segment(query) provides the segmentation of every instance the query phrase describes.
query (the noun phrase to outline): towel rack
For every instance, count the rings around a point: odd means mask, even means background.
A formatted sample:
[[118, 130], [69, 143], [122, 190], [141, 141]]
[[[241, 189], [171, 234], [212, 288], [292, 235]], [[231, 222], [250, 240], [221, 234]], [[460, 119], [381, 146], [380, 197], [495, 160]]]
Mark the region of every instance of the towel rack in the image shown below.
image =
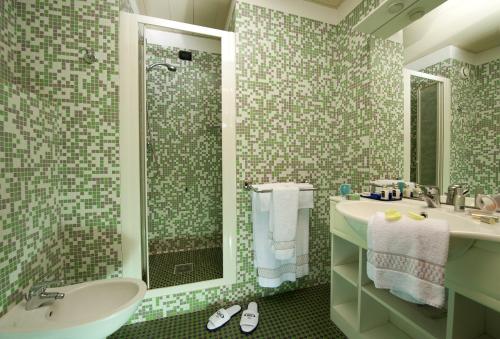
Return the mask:
[[[255, 188], [250, 181], [244, 181], [244, 189], [249, 191], [253, 191], [257, 193], [271, 193], [272, 191], [272, 189], [259, 190], [256, 186]], [[314, 188], [301, 188], [298, 190], [303, 191], [315, 191], [319, 189], [312, 187]]]

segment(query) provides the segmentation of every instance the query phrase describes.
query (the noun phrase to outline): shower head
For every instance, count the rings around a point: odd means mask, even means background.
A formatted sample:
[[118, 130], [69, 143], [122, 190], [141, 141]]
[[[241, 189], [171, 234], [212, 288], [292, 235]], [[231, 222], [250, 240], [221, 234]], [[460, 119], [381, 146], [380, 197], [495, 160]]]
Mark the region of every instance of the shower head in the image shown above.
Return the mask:
[[165, 66], [170, 71], [174, 72], [178, 69], [176, 67], [168, 63], [163, 63], [164, 62], [160, 63], [155, 63], [146, 67], [146, 71], [150, 71], [154, 68], [158, 66]]

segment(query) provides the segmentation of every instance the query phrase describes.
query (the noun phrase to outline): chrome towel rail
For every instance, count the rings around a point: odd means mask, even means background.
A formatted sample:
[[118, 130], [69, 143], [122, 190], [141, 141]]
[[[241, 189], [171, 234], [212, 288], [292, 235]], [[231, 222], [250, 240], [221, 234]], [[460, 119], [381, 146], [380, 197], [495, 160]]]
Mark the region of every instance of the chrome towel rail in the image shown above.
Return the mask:
[[[268, 189], [260, 190], [256, 187], [254, 187], [250, 181], [244, 181], [244, 189], [246, 190], [255, 192], [260, 193], [271, 193], [272, 191], [272, 189]], [[301, 188], [298, 190], [303, 191], [315, 191], [319, 189], [312, 187], [314, 188]]]

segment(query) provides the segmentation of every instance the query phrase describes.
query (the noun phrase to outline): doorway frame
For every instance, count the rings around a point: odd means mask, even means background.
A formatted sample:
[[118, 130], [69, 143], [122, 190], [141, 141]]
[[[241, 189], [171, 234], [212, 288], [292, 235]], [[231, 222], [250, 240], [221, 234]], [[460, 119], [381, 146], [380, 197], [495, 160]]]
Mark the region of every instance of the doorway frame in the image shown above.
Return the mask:
[[142, 279], [141, 227], [141, 209], [140, 126], [140, 77], [142, 73], [139, 67], [139, 47], [140, 39], [139, 32], [142, 27], [156, 27], [219, 38], [221, 42], [221, 54], [222, 86], [221, 90], [222, 108], [222, 153], [223, 231], [223, 278], [156, 289], [148, 289], [145, 298], [149, 298], [193, 291], [234, 284], [236, 280], [236, 137], [236, 111], [235, 40], [234, 33], [185, 23], [128, 13], [121, 11], [120, 16], [119, 49], [120, 97], [119, 101], [120, 135], [120, 186], [123, 276]]

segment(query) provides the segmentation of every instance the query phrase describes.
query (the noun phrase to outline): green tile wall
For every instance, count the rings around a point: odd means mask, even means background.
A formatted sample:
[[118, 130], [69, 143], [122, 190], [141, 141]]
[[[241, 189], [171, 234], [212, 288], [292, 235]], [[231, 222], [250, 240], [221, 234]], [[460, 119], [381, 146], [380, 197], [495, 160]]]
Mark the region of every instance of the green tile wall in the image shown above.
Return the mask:
[[[351, 31], [352, 15], [338, 27], [328, 24], [251, 5], [238, 1], [232, 22], [236, 35], [237, 65], [237, 240], [237, 283], [233, 285], [149, 299], [145, 300], [131, 322], [143, 321], [202, 309], [212, 303], [224, 303], [249, 297], [273, 294], [296, 288], [315, 285], [329, 281], [329, 236], [328, 197], [336, 192], [339, 184], [346, 180], [360, 187], [373, 177], [401, 175], [402, 171], [403, 106], [402, 87], [402, 47], [395, 43], [376, 40]], [[310, 228], [310, 275], [295, 283], [287, 283], [276, 289], [264, 289], [257, 286], [253, 263], [252, 244], [251, 203], [249, 194], [240, 187], [246, 177], [258, 182], [293, 179], [307, 179], [320, 189], [315, 195], [315, 207], [312, 213]], [[358, 19], [377, 4], [364, 2], [355, 11], [354, 16]], [[388, 134], [394, 142], [374, 140], [377, 134]]]
[[53, 113], [52, 107], [28, 93], [22, 91], [14, 84], [0, 83], [0, 226], [0, 315], [6, 312], [8, 308], [22, 300], [23, 294], [30, 285], [44, 279], [62, 278], [63, 265], [61, 260], [62, 244], [59, 232], [61, 205], [59, 198], [61, 187], [58, 180], [57, 155], [60, 143], [60, 131], [57, 121], [58, 117]]
[[354, 31], [352, 27], [378, 5], [379, 1], [362, 1], [338, 26], [338, 46], [336, 53], [338, 82], [335, 93], [336, 107], [336, 128], [331, 132], [335, 134], [336, 147], [340, 156], [336, 158], [335, 166], [340, 170], [340, 179], [352, 184], [356, 190], [360, 190], [373, 178], [392, 178], [403, 177], [403, 92], [402, 83], [403, 49], [402, 45], [389, 41], [379, 39]]
[[[64, 277], [69, 282], [73, 282], [121, 275], [121, 245], [119, 229], [120, 224], [119, 177], [118, 66], [118, 1], [85, 1], [73, 0], [43, 1], [21, 0], [16, 2], [16, 13], [17, 39], [21, 49], [18, 58], [16, 73], [20, 74], [19, 82], [21, 86], [52, 103], [61, 117], [61, 147], [58, 153], [59, 161], [59, 177], [62, 187], [60, 198], [62, 209], [62, 230], [64, 245]], [[98, 59], [96, 63], [89, 65], [82, 61], [82, 47], [94, 50]]]
[[[156, 318], [201, 309], [212, 303], [266, 295], [329, 281], [329, 238], [328, 197], [336, 192], [340, 182], [349, 181], [357, 188], [373, 177], [397, 175], [401, 145], [374, 140], [374, 135], [399, 134], [397, 121], [402, 126], [402, 106], [398, 112], [400, 100], [396, 85], [400, 79], [400, 47], [390, 43], [371, 41], [367, 36], [351, 31], [351, 26], [379, 3], [367, 0], [361, 3], [340, 25], [336, 26], [239, 2], [236, 6], [234, 25], [237, 38], [237, 265], [237, 283], [229, 286], [162, 297], [146, 299], [132, 321]], [[54, 268], [72, 282], [121, 275], [121, 250], [119, 200], [118, 66], [117, 41], [119, 2], [115, 0], [105, 2], [69, 0], [47, 1], [21, 0], [15, 5], [15, 29], [6, 24], [2, 13], [0, 44], [15, 42], [14, 81], [25, 92], [18, 95], [32, 101], [12, 116], [20, 116], [41, 106], [56, 117], [53, 130], [61, 138], [56, 151], [56, 172], [61, 222], [49, 225], [57, 230], [45, 236], [62, 245]], [[288, 283], [277, 289], [263, 289], [257, 286], [252, 257], [251, 210], [249, 193], [240, 188], [245, 177], [260, 182], [293, 179], [308, 179], [321, 190], [316, 193], [310, 228], [310, 275], [296, 283]], [[0, 295], [3, 307], [12, 296], [25, 286], [22, 279], [10, 282]], [[95, 48], [99, 61], [91, 66], [82, 62], [80, 48]], [[22, 232], [14, 234], [15, 246], [21, 246], [22, 233], [31, 229], [15, 222], [15, 226]], [[13, 145], [2, 140], [7, 158], [13, 158]], [[10, 89], [1, 97], [6, 103], [18, 97]], [[33, 127], [23, 135], [32, 138], [37, 135], [38, 128]], [[20, 274], [24, 262], [20, 262], [11, 275]], [[44, 260], [50, 263], [54, 256], [47, 249]], [[35, 270], [43, 271], [49, 265], [38, 263]], [[7, 78], [9, 67], [2, 66], [2, 77]], [[7, 250], [1, 258], [14, 256], [14, 250]], [[2, 50], [0, 57], [4, 65], [8, 54]], [[37, 279], [36, 274], [29, 274], [25, 279]], [[1, 272], [2, 285], [8, 275]], [[384, 74], [382, 79], [376, 78], [377, 73]], [[54, 186], [43, 186], [51, 192]], [[37, 99], [51, 104], [41, 104]]]
[[12, 76], [14, 64], [15, 42], [15, 5], [14, 0], [5, 0], [0, 2], [0, 79], [0, 83], [10, 82], [12, 80]]
[[[20, 300], [22, 294], [32, 283], [54, 278], [65, 278], [69, 283], [121, 275], [121, 252], [119, 199], [118, 62], [117, 48], [118, 18], [118, 1], [93, 1], [63, 0], [57, 1], [11, 0], [0, 2], [0, 78], [2, 87], [0, 99], [1, 143], [0, 155], [1, 205], [0, 305], [1, 313]], [[82, 48], [94, 49], [99, 61], [91, 66], [82, 61]]]
[[160, 253], [217, 247], [222, 247], [222, 145], [221, 122], [222, 113], [221, 102], [221, 54], [192, 50], [192, 62], [178, 59], [179, 48], [148, 44], [146, 50], [146, 64], [151, 65], [158, 62], [168, 62], [177, 66], [177, 72], [168, 71], [165, 67], [157, 67], [147, 73], [146, 93], [148, 134], [147, 172], [148, 188], [148, 236], [150, 253]]
[[403, 46], [393, 41], [370, 38], [370, 56], [369, 63], [370, 85], [370, 94], [372, 117], [367, 119], [371, 125], [368, 129], [370, 141], [370, 178], [397, 178], [403, 176], [403, 143], [404, 139], [403, 120], [404, 116], [403, 109], [403, 80], [402, 75], [403, 61]]
[[[146, 299], [132, 320], [134, 322], [203, 309], [209, 304], [277, 293], [299, 287], [309, 286], [329, 281], [329, 250], [328, 197], [334, 185], [329, 176], [334, 177], [335, 168], [331, 164], [331, 147], [332, 109], [329, 105], [328, 92], [333, 76], [333, 61], [332, 54], [335, 35], [335, 26], [239, 2], [236, 6], [235, 20], [237, 59], [237, 267], [237, 283], [233, 285], [156, 298]], [[267, 182], [273, 180], [300, 179], [307, 178], [323, 190], [317, 192], [311, 222], [310, 265], [310, 275], [296, 283], [286, 283], [277, 289], [265, 289], [258, 286], [253, 265], [251, 211], [250, 194], [242, 189], [242, 183], [245, 178], [250, 178], [257, 182]]]
[[[421, 70], [426, 73], [444, 76], [450, 79], [452, 88], [451, 109], [451, 144], [450, 183], [469, 183], [474, 191], [479, 188], [486, 193], [496, 193], [500, 191], [500, 160], [499, 156], [500, 114], [500, 58], [478, 66], [471, 65], [454, 59], [448, 59]], [[468, 79], [460, 76], [461, 67], [471, 67], [471, 75]]]

